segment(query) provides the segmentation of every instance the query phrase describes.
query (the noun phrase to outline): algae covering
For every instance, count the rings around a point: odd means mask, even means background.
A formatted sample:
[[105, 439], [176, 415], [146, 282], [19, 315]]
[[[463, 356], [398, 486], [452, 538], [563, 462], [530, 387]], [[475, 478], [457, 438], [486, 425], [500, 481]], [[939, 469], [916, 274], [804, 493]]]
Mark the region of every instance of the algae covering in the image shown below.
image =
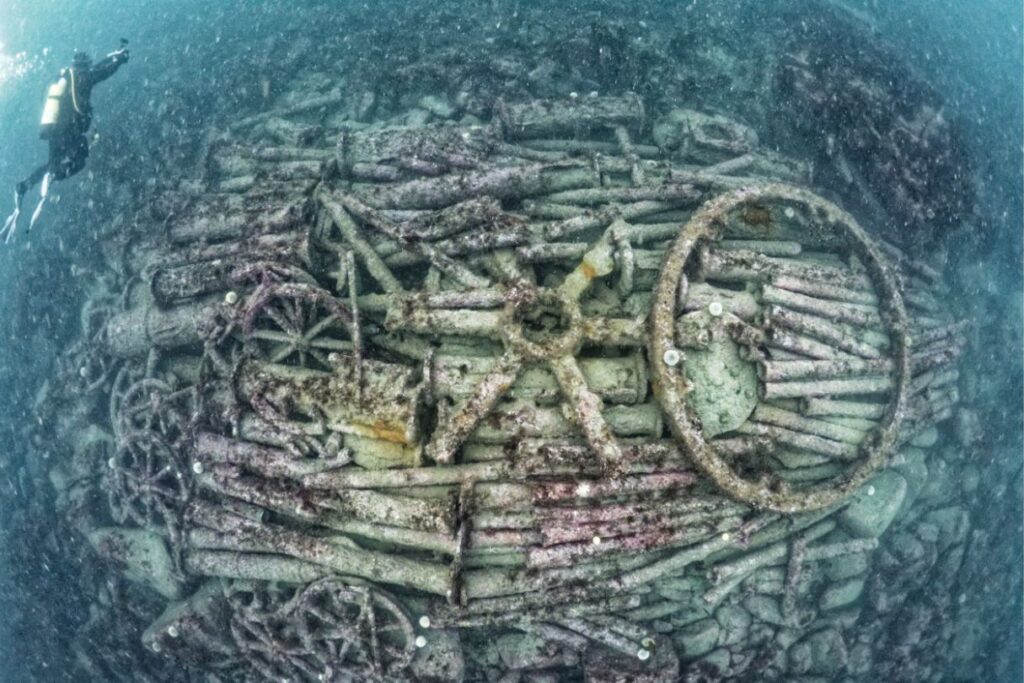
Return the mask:
[[[959, 362], [973, 325], [950, 312], [942, 249], [912, 250], [886, 218], [898, 205], [915, 234], [928, 230], [928, 188], [860, 189], [873, 210], [848, 213], [799, 154], [782, 155], [737, 117], [685, 100], [654, 99], [635, 84], [551, 96], [540, 73], [507, 91], [498, 85], [416, 100], [387, 115], [374, 94], [343, 87], [338, 74], [294, 65], [293, 90], [265, 100], [261, 110], [206, 133], [200, 161], [166, 182], [83, 311], [81, 337], [39, 401], [39, 414], [76, 447], [50, 471], [61, 510], [88, 542], [104, 570], [129, 582], [113, 602], [98, 606], [82, 632], [91, 638], [130, 604], [140, 625], [132, 644], [197, 681], [526, 681], [879, 680], [898, 653], [947, 642], [934, 614], [921, 614], [901, 633], [880, 628], [918, 567], [941, 565], [930, 580], [952, 586], [972, 528], [934, 448], [936, 428], [969, 415], [959, 403]], [[780, 64], [778, 84], [817, 100], [815, 66], [791, 61]], [[103, 648], [79, 650], [80, 666], [97, 677], [127, 675]], [[870, 175], [898, 154], [880, 127], [876, 150], [858, 171]], [[957, 150], [933, 121], [926, 143], [951, 145], [944, 162], [957, 163]], [[947, 219], [966, 191], [958, 185], [933, 222]], [[867, 109], [862, 115], [883, 127], [889, 120]]]

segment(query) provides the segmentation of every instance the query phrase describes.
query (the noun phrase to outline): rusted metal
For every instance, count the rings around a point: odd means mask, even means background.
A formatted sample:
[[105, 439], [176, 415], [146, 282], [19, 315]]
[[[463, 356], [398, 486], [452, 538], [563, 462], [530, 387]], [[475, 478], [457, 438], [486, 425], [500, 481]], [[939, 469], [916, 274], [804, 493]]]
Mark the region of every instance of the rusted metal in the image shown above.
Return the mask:
[[[664, 407], [675, 437], [682, 441], [698, 466], [730, 495], [756, 506], [788, 513], [827, 507], [847, 497], [883, 464], [895, 445], [907, 406], [910, 372], [908, 321], [899, 288], [879, 250], [854, 219], [837, 207], [804, 190], [782, 185], [764, 185], [727, 194], [705, 205], [690, 221], [667, 253], [651, 312], [649, 352], [654, 392]], [[673, 341], [678, 279], [691, 255], [718, 236], [726, 213], [745, 206], [773, 201], [786, 202], [813, 208], [824, 229], [838, 231], [863, 261], [875, 283], [892, 340], [891, 354], [894, 364], [892, 395], [881, 426], [867, 439], [854, 469], [835, 484], [810, 491], [790, 491], [783, 485], [745, 481], [732, 470], [703, 438], [686, 405], [685, 395], [671, 369], [665, 362], [665, 354], [673, 348]]]
[[[760, 149], [751, 128], [723, 116], [681, 110], [648, 123], [639, 98], [594, 96], [498, 104], [490, 122], [377, 127], [313, 121], [332, 95], [295, 104], [311, 118], [291, 121], [284, 113], [252, 117], [204, 156], [205, 176], [163, 197], [154, 217], [167, 228], [128, 253], [133, 279], [123, 294], [83, 312], [83, 332], [105, 360], [79, 370], [93, 395], [109, 394], [110, 411], [78, 459], [103, 459], [106, 477], [76, 471], [78, 509], [85, 510], [99, 485], [108, 503], [79, 517], [81, 529], [103, 524], [107, 541], [150, 528], [172, 560], [174, 576], [153, 585], [201, 587], [157, 620], [144, 642], [200, 667], [214, 661], [235, 676], [291, 678], [307, 663], [326, 678], [366, 674], [366, 680], [460, 680], [415, 667], [460, 661], [461, 650], [515, 632], [544, 646], [543, 659], [597, 680], [611, 667], [638, 680], [676, 680], [691, 661], [668, 636], [743, 600], [742, 581], [770, 583], [794, 634], [803, 628], [805, 564], [869, 550], [868, 543], [821, 540], [900, 444], [923, 442], [959, 401], [956, 363], [967, 341], [968, 323], [955, 323], [940, 304], [938, 271], [872, 239], [846, 212], [805, 189], [775, 181], [807, 182], [807, 166]], [[325, 635], [305, 618], [324, 605], [342, 608], [353, 623], [328, 620], [345, 638]], [[343, 645], [370, 658], [356, 665], [331, 659]]]

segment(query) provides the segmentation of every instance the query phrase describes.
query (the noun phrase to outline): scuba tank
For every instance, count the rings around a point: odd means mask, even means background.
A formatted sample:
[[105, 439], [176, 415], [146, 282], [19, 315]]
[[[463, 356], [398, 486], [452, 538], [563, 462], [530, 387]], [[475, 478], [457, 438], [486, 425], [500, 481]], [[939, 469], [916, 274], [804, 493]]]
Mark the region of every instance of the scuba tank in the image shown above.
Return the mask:
[[49, 86], [43, 109], [40, 125], [40, 137], [45, 140], [51, 136], [61, 117], [61, 105], [68, 88], [68, 77], [63, 71], [61, 77], [55, 82]]

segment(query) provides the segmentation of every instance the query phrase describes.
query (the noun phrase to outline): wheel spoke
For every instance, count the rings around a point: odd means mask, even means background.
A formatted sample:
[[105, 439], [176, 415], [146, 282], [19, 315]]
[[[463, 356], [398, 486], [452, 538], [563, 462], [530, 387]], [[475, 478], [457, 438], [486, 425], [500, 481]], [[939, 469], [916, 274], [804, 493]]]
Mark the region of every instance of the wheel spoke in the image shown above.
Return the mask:
[[338, 316], [332, 313], [318, 322], [309, 327], [303, 336], [305, 340], [309, 341], [318, 336], [323, 331], [333, 323], [338, 320]]
[[354, 345], [351, 341], [332, 339], [334, 338], [320, 337], [309, 342], [309, 347], [322, 349], [330, 351], [338, 351], [346, 352], [354, 350]]
[[567, 355], [550, 361], [549, 364], [563, 393], [564, 397], [575, 414], [578, 422], [590, 446], [597, 454], [603, 467], [614, 471], [621, 467], [623, 456], [616, 439], [602, 413], [602, 399], [589, 389], [579, 364], [573, 356]]
[[512, 351], [507, 351], [498, 361], [488, 374], [474, 389], [472, 394], [463, 401], [445, 425], [439, 427], [427, 447], [427, 453], [438, 463], [451, 463], [455, 453], [483, 417], [490, 413], [497, 402], [508, 390], [517, 378], [522, 366], [522, 359]]
[[284, 332], [293, 335], [299, 334], [299, 330], [295, 325], [293, 321], [280, 312], [271, 307], [267, 307], [262, 311]]
[[287, 333], [273, 330], [255, 330], [250, 337], [256, 339], [284, 343], [293, 343], [297, 336], [297, 335]]
[[316, 359], [322, 366], [326, 367], [330, 367], [330, 363], [328, 360], [327, 355], [318, 349], [310, 348], [308, 351], [309, 355]]
[[589, 344], [629, 347], [642, 347], [646, 342], [646, 318], [642, 317], [632, 318], [611, 318], [600, 316], [591, 316], [584, 319], [583, 324], [583, 334]]
[[279, 363], [296, 351], [296, 347], [288, 344], [281, 344], [275, 348], [269, 359], [273, 363]]

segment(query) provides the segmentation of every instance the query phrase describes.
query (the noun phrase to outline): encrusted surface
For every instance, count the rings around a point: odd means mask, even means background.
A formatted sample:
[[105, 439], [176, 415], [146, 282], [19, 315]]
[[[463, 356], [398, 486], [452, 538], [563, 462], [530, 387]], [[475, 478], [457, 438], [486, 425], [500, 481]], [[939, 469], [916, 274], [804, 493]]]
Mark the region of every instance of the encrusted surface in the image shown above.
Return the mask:
[[496, 99], [487, 114], [460, 122], [438, 100], [423, 103], [441, 122], [337, 123], [346, 96], [335, 92], [298, 99], [241, 121], [208, 150], [201, 177], [179, 178], [158, 204], [159, 231], [128, 247], [122, 304], [83, 313], [83, 336], [103, 367], [84, 394], [106, 407], [68, 417], [69, 429], [86, 434], [59, 485], [64, 507], [101, 556], [159, 597], [163, 610], [142, 637], [149, 652], [230, 680], [592, 680], [655, 681], [846, 676], [869, 681], [886, 643], [858, 615], [889, 612], [883, 569], [945, 550], [963, 553], [967, 513], [931, 485], [929, 436], [959, 403], [957, 365], [968, 323], [954, 320], [942, 304], [944, 285], [938, 264], [909, 256], [810, 188], [808, 164], [764, 149], [750, 125], [680, 104], [654, 112], [635, 94]]

